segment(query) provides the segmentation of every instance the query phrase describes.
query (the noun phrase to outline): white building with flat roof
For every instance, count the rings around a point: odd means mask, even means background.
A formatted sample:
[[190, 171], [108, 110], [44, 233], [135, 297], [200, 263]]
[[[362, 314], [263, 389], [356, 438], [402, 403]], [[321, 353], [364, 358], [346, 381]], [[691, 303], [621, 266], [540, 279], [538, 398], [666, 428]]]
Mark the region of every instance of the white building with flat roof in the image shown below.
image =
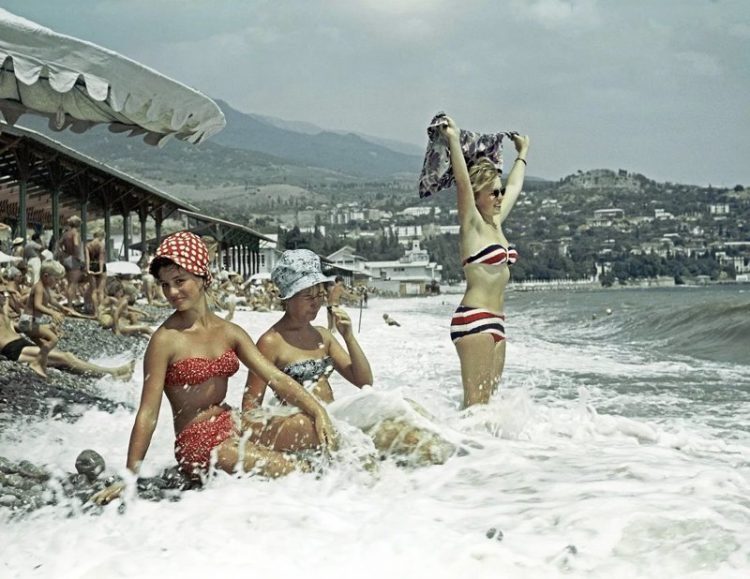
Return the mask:
[[428, 252], [420, 247], [419, 241], [414, 241], [411, 248], [399, 260], [379, 261], [366, 261], [366, 267], [372, 278], [369, 284], [376, 288], [394, 292], [403, 295], [416, 295], [427, 293], [427, 289], [430, 284], [439, 284], [442, 277], [442, 265], [430, 261]]

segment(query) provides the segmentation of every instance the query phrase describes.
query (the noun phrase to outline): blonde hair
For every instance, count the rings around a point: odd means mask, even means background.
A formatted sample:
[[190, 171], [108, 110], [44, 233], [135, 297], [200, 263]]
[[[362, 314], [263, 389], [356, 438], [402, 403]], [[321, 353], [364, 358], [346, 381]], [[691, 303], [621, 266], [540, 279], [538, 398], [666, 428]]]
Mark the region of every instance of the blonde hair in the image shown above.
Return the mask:
[[65, 269], [62, 264], [58, 262], [53, 260], [45, 261], [41, 264], [40, 272], [40, 276], [45, 274], [50, 275], [56, 278], [61, 278], [65, 276]]
[[500, 173], [493, 163], [488, 158], [483, 157], [470, 167], [468, 171], [471, 185], [475, 197], [479, 191], [488, 185], [493, 183]]
[[103, 229], [99, 228], [97, 228], [93, 233], [93, 238], [103, 238], [105, 233]]
[[78, 227], [81, 223], [81, 219], [80, 217], [76, 215], [71, 215], [67, 220], [67, 224], [71, 226]]

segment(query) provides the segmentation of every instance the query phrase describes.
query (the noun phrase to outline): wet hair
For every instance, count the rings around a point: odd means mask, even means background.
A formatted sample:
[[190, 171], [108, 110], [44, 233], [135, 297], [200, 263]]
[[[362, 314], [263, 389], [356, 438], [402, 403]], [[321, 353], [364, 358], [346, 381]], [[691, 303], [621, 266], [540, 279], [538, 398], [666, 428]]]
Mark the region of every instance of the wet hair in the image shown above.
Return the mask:
[[479, 191], [488, 185], [493, 183], [500, 173], [492, 162], [488, 158], [483, 157], [469, 167], [469, 175], [470, 181], [475, 198]]
[[65, 276], [65, 269], [62, 264], [58, 262], [53, 260], [45, 261], [41, 264], [40, 275], [50, 275], [56, 278], [61, 278]]

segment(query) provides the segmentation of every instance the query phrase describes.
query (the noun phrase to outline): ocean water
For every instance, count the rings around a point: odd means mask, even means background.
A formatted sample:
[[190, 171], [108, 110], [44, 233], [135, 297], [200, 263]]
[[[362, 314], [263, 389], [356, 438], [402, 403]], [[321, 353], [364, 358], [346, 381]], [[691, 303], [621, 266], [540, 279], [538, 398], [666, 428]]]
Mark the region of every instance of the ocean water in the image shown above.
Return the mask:
[[[586, 291], [512, 292], [507, 301], [508, 357], [500, 394], [489, 406], [462, 411], [459, 363], [447, 333], [450, 315], [461, 296], [454, 295], [398, 300], [373, 299], [362, 313], [360, 340], [374, 368], [375, 389], [418, 400], [434, 417], [435, 428], [447, 438], [460, 441], [468, 451], [443, 465], [409, 469], [387, 460], [370, 472], [344, 452], [321, 476], [297, 474], [275, 481], [220, 474], [201, 492], [187, 492], [179, 502], [130, 500], [124, 510], [112, 505], [95, 517], [70, 504], [46, 508], [19, 519], [0, 511], [0, 577], [203, 577], [207, 576], [452, 578], [549, 577], [747, 577], [750, 569], [750, 286]], [[0, 432], [0, 453], [13, 460], [27, 459], [69, 472], [79, 451], [90, 446], [103, 454], [113, 469], [123, 468], [133, 411], [107, 413], [90, 409], [75, 425], [52, 419], [22, 424], [12, 432]], [[143, 473], [155, 474], [173, 463], [171, 419], [165, 403]], [[140, 374], [127, 384], [100, 380], [101, 394], [136, 406], [140, 391]], [[238, 312], [235, 319], [256, 338], [280, 313]], [[245, 375], [243, 371], [230, 380], [229, 402], [238, 407]], [[357, 394], [356, 389], [336, 376], [332, 383], [339, 399]], [[381, 319], [386, 311], [403, 326], [387, 327]], [[349, 310], [357, 326], [360, 312]]]

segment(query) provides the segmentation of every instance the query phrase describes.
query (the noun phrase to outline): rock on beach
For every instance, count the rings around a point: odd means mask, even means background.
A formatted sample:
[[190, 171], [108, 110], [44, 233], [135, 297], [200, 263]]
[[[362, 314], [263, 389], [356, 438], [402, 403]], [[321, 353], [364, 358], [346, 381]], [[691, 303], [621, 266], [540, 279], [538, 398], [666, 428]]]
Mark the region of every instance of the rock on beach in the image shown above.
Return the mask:
[[[96, 377], [49, 368], [47, 381], [41, 378], [25, 365], [0, 358], [0, 433], [20, 421], [34, 421], [53, 417], [74, 423], [81, 415], [82, 409], [94, 407], [111, 413], [120, 405], [100, 395], [96, 387]], [[16, 516], [47, 505], [66, 504], [74, 509], [98, 513], [102, 508], [86, 502], [93, 494], [110, 484], [113, 479], [103, 477], [106, 467], [105, 459], [92, 449], [82, 449], [69, 472], [52, 472], [44, 465], [37, 465], [25, 460], [14, 462], [3, 456], [0, 445], [0, 511], [9, 510]], [[70, 352], [83, 359], [126, 355], [130, 358], [139, 358], [145, 350], [148, 340], [142, 336], [117, 336], [111, 331], [102, 329], [94, 320], [70, 319], [65, 321], [58, 349]], [[157, 477], [138, 479], [137, 492], [140, 497], [148, 500], [179, 499], [179, 491], [194, 486], [174, 466]], [[155, 319], [163, 319], [168, 312], [160, 308], [153, 308]]]

